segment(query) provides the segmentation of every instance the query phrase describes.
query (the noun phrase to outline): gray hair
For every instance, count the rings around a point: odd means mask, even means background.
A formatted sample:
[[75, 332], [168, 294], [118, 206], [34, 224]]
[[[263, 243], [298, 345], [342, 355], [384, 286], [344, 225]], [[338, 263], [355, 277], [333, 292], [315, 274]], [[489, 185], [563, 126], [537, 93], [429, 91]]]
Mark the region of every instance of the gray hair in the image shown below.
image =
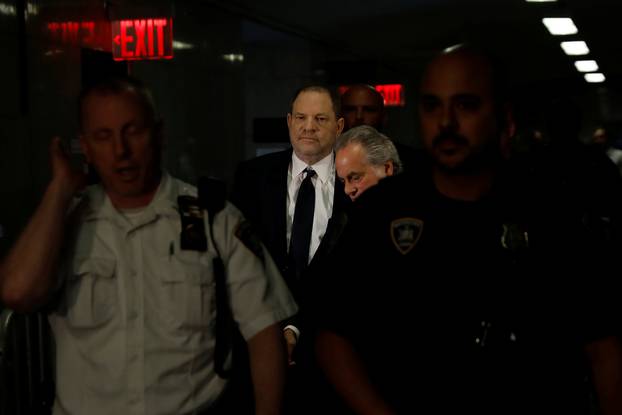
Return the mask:
[[157, 127], [161, 122], [151, 91], [147, 87], [141, 80], [127, 76], [111, 76], [113, 77], [102, 78], [85, 86], [80, 93], [78, 99], [78, 118], [80, 129], [82, 129], [84, 117], [83, 110], [85, 99], [93, 94], [98, 95], [117, 95], [125, 93], [133, 94], [144, 112], [145, 121], [152, 127]]
[[337, 138], [335, 148], [335, 152], [345, 147], [350, 144], [359, 144], [365, 149], [367, 156], [367, 161], [371, 164], [377, 166], [382, 166], [389, 160], [393, 162], [394, 175], [402, 172], [403, 166], [395, 146], [391, 140], [385, 135], [379, 132], [374, 127], [364, 125], [353, 128], [344, 133]]

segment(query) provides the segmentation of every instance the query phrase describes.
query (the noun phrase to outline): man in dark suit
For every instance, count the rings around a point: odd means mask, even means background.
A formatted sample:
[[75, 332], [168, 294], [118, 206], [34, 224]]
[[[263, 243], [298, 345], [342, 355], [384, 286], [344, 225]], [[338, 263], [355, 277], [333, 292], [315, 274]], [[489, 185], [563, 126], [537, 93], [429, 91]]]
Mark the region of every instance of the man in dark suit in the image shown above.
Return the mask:
[[[333, 147], [337, 138], [343, 130], [344, 120], [340, 116], [339, 98], [322, 86], [311, 86], [300, 89], [294, 96], [287, 121], [292, 149], [262, 156], [242, 163], [236, 173], [232, 201], [240, 208], [259, 234], [282, 273], [300, 307], [300, 314], [285, 327], [284, 332], [290, 354], [290, 364], [296, 366], [291, 375], [290, 406], [291, 412], [300, 413], [308, 410], [307, 399], [301, 398], [314, 376], [313, 337], [308, 317], [309, 298], [314, 287], [314, 272], [320, 268], [322, 260], [329, 253], [346, 221], [345, 208], [349, 202], [343, 190], [343, 185], [336, 177]], [[296, 402], [297, 409], [291, 406], [292, 401]], [[316, 396], [310, 396], [311, 400], [317, 401]]]

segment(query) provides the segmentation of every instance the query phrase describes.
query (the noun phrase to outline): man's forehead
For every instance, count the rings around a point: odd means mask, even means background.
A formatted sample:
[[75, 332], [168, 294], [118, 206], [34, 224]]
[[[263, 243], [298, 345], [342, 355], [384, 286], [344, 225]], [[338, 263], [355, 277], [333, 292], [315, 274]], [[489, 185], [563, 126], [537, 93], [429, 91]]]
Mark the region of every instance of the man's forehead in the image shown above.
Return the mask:
[[366, 150], [360, 143], [356, 142], [351, 142], [337, 151], [337, 159], [340, 161], [346, 160], [349, 163], [362, 163], [366, 162], [367, 154]]
[[424, 75], [421, 86], [421, 91], [422, 95], [428, 94], [433, 95], [443, 94], [444, 95], [471, 94], [480, 95], [492, 92], [493, 86], [493, 77], [491, 65], [482, 57], [475, 55], [464, 53], [454, 53], [441, 56], [435, 59], [428, 67]]
[[127, 111], [128, 108], [136, 108], [138, 112], [142, 114], [144, 109], [138, 96], [134, 93], [130, 91], [108, 92], [110, 91], [93, 91], [83, 99], [83, 110], [86, 108], [94, 110], [105, 108], [105, 109], [122, 110]]
[[105, 92], [106, 93], [95, 92], [86, 96], [83, 102], [81, 110], [84, 123], [83, 127], [89, 129], [97, 129], [110, 127], [112, 123], [122, 123], [124, 124], [135, 121], [142, 122], [146, 121], [147, 115], [144, 108], [134, 93], [124, 91], [119, 93]]
[[306, 113], [310, 112], [319, 113], [334, 113], [332, 101], [330, 96], [327, 92], [313, 91], [305, 91], [300, 93], [293, 103], [293, 112]]
[[489, 80], [481, 78], [465, 77], [454, 77], [450, 78], [434, 77], [422, 84], [420, 94], [422, 98], [456, 99], [467, 98], [493, 98], [493, 93], [492, 83]]

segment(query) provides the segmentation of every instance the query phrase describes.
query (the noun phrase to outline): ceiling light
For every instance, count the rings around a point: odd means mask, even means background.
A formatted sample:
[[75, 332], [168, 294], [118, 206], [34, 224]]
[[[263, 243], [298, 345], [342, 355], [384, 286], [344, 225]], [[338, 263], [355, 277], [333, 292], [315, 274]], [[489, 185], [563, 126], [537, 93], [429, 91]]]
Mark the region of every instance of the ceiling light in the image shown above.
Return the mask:
[[601, 83], [605, 81], [605, 78], [604, 74], [600, 73], [589, 73], [584, 75], [585, 80], [589, 83]]
[[226, 54], [222, 55], [222, 57], [225, 61], [232, 62], [243, 62], [244, 60], [244, 55], [242, 54], [236, 54], [232, 53], [230, 54]]
[[575, 66], [579, 72], [593, 72], [598, 71], [599, 67], [596, 61], [594, 60], [579, 60], [574, 63]]
[[173, 49], [178, 50], [183, 50], [195, 48], [193, 44], [175, 40], [173, 42]]
[[543, 18], [542, 21], [548, 30], [552, 35], [570, 35], [578, 33], [578, 30], [571, 18]]
[[8, 16], [16, 16], [17, 12], [16, 7], [12, 5], [5, 3], [0, 3], [0, 14]]
[[562, 42], [561, 45], [562, 48], [567, 55], [574, 56], [581, 55], [585, 55], [589, 53], [589, 49], [584, 41], [569, 41], [567, 42]]

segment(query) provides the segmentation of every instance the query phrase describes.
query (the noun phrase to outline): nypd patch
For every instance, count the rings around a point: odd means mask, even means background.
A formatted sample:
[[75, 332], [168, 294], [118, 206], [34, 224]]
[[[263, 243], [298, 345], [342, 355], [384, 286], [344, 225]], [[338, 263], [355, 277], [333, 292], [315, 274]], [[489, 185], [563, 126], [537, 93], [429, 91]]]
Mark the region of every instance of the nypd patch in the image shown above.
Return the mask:
[[242, 221], [237, 227], [235, 231], [235, 235], [244, 245], [248, 249], [257, 257], [261, 260], [262, 263], [265, 263], [261, 240], [255, 233], [253, 229], [248, 221]]
[[408, 254], [415, 246], [418, 242], [420, 238], [423, 226], [423, 221], [419, 219], [407, 217], [408, 218], [400, 218], [392, 221], [390, 227], [391, 240], [399, 252], [403, 255]]

